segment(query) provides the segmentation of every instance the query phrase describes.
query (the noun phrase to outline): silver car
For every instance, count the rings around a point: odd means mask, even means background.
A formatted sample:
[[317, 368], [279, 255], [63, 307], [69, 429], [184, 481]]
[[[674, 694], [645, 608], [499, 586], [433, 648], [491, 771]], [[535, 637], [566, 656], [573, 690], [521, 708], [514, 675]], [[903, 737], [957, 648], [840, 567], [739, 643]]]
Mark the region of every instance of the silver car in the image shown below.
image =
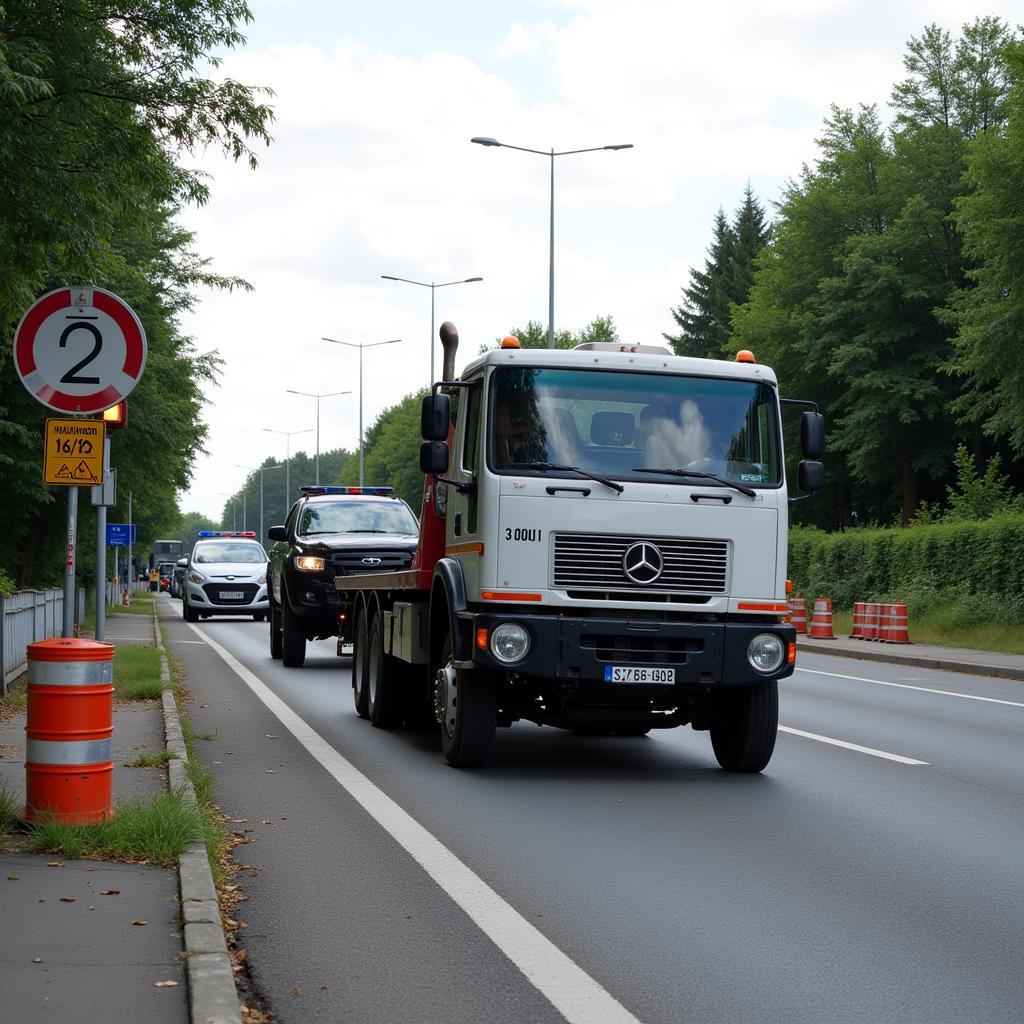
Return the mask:
[[190, 623], [212, 615], [251, 615], [255, 621], [265, 620], [269, 607], [267, 588], [267, 555], [253, 531], [201, 531], [185, 567], [183, 583], [183, 618]]

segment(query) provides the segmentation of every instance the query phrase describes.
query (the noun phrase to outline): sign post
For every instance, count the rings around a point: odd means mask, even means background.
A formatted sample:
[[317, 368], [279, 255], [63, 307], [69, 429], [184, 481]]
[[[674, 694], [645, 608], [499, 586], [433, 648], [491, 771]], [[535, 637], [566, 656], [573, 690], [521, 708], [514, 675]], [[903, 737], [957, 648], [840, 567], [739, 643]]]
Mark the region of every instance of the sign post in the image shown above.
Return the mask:
[[[43, 295], [27, 310], [15, 332], [13, 350], [16, 372], [29, 393], [43, 405], [67, 417], [91, 417], [123, 401], [137, 384], [146, 363], [147, 345], [143, 326], [130, 306], [114, 294], [95, 287], [63, 287]], [[44, 482], [68, 487], [67, 540], [65, 563], [63, 637], [72, 637], [74, 630], [78, 486], [86, 484], [102, 485], [109, 462], [102, 420], [65, 419], [63, 429], [48, 426], [44, 463]], [[105, 575], [105, 548], [98, 547], [97, 565]], [[103, 631], [103, 619], [98, 616], [97, 629]]]

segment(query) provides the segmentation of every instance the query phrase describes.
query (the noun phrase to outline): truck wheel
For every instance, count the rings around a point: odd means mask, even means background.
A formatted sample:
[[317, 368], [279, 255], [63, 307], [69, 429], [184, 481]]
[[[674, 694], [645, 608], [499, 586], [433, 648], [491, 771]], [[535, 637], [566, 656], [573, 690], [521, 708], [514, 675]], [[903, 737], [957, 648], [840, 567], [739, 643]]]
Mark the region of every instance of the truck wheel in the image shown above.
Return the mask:
[[187, 595], [183, 597], [183, 617], [186, 622], [193, 623], [198, 622], [200, 617], [198, 612], [194, 609], [192, 607], [188, 600]]
[[269, 620], [269, 638], [270, 654], [272, 658], [278, 660], [282, 658], [281, 614], [279, 608], [271, 601], [270, 605]]
[[400, 722], [403, 705], [404, 689], [404, 663], [383, 651], [383, 614], [378, 607], [373, 613], [368, 626], [368, 643], [366, 663], [366, 682], [368, 714], [373, 725], [382, 728], [392, 727]]
[[354, 646], [352, 671], [354, 706], [359, 717], [365, 718], [369, 717], [367, 668], [368, 636], [365, 606], [360, 606], [357, 611], [356, 623], [354, 630]]
[[715, 755], [721, 767], [727, 771], [753, 773], [762, 771], [771, 759], [776, 739], [778, 720], [778, 681], [772, 681], [747, 686], [723, 689], [718, 714], [711, 726], [710, 733]]
[[440, 725], [442, 749], [449, 764], [459, 768], [484, 767], [491, 757], [495, 740], [497, 675], [481, 668], [468, 671], [455, 668], [452, 662], [452, 647], [450, 636], [446, 640], [440, 664], [435, 676], [435, 712]]
[[292, 611], [288, 602], [287, 595], [283, 595], [281, 606], [282, 630], [282, 662], [287, 667], [302, 667], [305, 655], [306, 639], [301, 621]]

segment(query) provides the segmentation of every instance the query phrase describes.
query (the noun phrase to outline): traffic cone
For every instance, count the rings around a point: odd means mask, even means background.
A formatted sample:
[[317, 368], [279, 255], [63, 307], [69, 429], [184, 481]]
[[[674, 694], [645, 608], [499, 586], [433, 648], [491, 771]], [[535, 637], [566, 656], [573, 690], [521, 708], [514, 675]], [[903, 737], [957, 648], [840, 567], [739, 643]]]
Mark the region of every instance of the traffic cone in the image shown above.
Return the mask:
[[833, 631], [832, 614], [832, 603], [830, 599], [814, 599], [813, 610], [810, 628], [810, 637], [821, 639], [835, 639]]
[[790, 620], [795, 629], [798, 634], [807, 634], [808, 629], [807, 624], [807, 615], [806, 600], [801, 593], [798, 593], [790, 599]]
[[121, 596], [121, 605], [126, 607], [130, 605], [129, 593], [128, 588], [123, 588]]

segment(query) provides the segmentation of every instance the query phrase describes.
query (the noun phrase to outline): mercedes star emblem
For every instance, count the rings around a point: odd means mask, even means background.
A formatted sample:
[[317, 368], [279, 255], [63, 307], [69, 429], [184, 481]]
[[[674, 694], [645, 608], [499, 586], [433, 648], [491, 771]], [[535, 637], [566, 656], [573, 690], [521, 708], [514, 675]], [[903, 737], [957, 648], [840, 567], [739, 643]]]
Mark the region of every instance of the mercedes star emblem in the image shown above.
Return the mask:
[[629, 580], [637, 584], [646, 585], [653, 583], [661, 576], [664, 568], [664, 557], [657, 546], [649, 542], [638, 542], [631, 545], [624, 554], [622, 564], [624, 573]]

